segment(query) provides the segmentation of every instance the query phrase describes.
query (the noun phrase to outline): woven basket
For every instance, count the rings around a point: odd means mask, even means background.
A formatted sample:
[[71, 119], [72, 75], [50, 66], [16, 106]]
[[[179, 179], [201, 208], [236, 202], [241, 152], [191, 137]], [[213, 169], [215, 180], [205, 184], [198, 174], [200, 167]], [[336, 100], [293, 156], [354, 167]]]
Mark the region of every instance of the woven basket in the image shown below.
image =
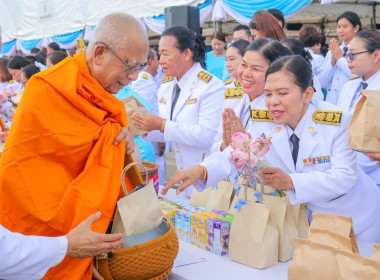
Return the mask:
[[[139, 171], [141, 176], [144, 181], [148, 180], [148, 181], [152, 180], [153, 182], [154, 188], [156, 192], [156, 194], [158, 194], [159, 188], [159, 179], [158, 174], [159, 164], [152, 162], [146, 161], [142, 161], [142, 165], [145, 167], [145, 171], [141, 165], [138, 165], [137, 167]], [[148, 175], [148, 179], [146, 179], [146, 172]]]
[[126, 279], [131, 280], [143, 280], [147, 279], [156, 280], [163, 280], [168, 276], [173, 266], [174, 261], [178, 253], [179, 247], [178, 238], [171, 224], [168, 232], [158, 238], [148, 242], [126, 248], [121, 248], [114, 251], [112, 257], [96, 257], [96, 264], [99, 272], [105, 280], [122, 280]]

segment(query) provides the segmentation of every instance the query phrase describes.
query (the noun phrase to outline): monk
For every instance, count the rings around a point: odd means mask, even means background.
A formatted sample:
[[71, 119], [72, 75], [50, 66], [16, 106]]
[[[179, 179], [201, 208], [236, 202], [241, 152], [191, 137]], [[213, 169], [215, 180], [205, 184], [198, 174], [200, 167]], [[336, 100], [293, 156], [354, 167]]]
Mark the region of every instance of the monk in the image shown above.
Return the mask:
[[[28, 235], [58, 236], [66, 234], [91, 214], [100, 211], [102, 215], [91, 227], [96, 232], [105, 233], [114, 213], [116, 202], [122, 195], [120, 177], [124, 163], [133, 161], [130, 155], [134, 149], [132, 136], [128, 129], [127, 114], [123, 103], [113, 96], [131, 81], [137, 79], [138, 73], [146, 62], [148, 51], [148, 44], [146, 32], [134, 18], [126, 14], [118, 13], [106, 16], [97, 24], [86, 52], [67, 58], [58, 64], [33, 76], [28, 82], [12, 123], [0, 162], [0, 223], [9, 230]], [[48, 271], [44, 279], [91, 279], [93, 274], [93, 258], [77, 259], [66, 257], [63, 262]], [[137, 169], [133, 169], [126, 181], [129, 190], [142, 182]], [[95, 279], [102, 279], [95, 269], [94, 274]]]

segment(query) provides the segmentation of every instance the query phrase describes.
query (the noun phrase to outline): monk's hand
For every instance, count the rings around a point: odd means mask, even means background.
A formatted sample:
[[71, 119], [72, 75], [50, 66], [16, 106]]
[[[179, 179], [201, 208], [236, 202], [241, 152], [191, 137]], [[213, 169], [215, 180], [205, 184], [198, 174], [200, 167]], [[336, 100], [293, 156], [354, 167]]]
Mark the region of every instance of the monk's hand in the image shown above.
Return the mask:
[[193, 185], [196, 181], [201, 180], [203, 179], [205, 175], [204, 172], [203, 168], [199, 166], [194, 166], [194, 167], [184, 170], [180, 170], [175, 173], [164, 187], [161, 192], [161, 194], [165, 195], [172, 186], [176, 183], [178, 183], [182, 181], [182, 184], [177, 188], [176, 193], [177, 195], [191, 185]]
[[278, 168], [261, 168], [263, 169], [259, 170], [259, 174], [264, 184], [276, 189], [283, 189], [292, 190], [293, 188], [293, 183], [290, 176], [289, 175]]
[[123, 235], [119, 233], [115, 234], [103, 234], [92, 231], [91, 226], [101, 215], [100, 211], [96, 213], [91, 215], [85, 220], [72, 230], [65, 236], [68, 240], [68, 244], [66, 256], [77, 258], [86, 258], [108, 253], [116, 249], [120, 248], [123, 243]]
[[[369, 157], [371, 161], [379, 161], [377, 164], [379, 167], [380, 165], [380, 153], [373, 152], [369, 152], [364, 154]], [[378, 136], [378, 140], [380, 141], [380, 136]]]
[[221, 147], [221, 150], [223, 150], [228, 146], [231, 144], [231, 138], [234, 132], [245, 132], [244, 128], [241, 121], [239, 117], [237, 117], [233, 109], [229, 108], [226, 108], [223, 113], [222, 115], [223, 121], [223, 143]]
[[132, 133], [130, 132], [128, 128], [124, 127], [123, 127], [114, 141], [114, 144], [117, 145], [123, 140], [125, 140], [125, 142], [126, 148], [125, 146], [126, 151], [126, 155], [129, 155], [133, 153], [135, 149], [135, 144], [134, 142]]
[[150, 114], [142, 115], [138, 113], [134, 113], [132, 116], [133, 123], [137, 128], [148, 131], [156, 130], [160, 130], [163, 120], [163, 118]]
[[100, 274], [96, 268], [94, 263], [93, 268], [93, 272], [92, 279], [95, 280], [104, 280], [104, 279]]

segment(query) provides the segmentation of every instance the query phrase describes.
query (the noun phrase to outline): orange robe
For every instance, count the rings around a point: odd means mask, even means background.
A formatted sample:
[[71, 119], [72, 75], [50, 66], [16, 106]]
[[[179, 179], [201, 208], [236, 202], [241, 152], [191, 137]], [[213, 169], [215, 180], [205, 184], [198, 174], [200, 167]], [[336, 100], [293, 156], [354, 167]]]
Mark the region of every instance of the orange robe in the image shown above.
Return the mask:
[[[117, 146], [112, 143], [122, 128], [127, 126], [127, 114], [123, 103], [107, 92], [101, 86], [90, 74], [85, 58], [85, 54], [81, 53], [72, 58], [65, 59], [62, 63], [36, 75], [28, 82], [21, 101], [17, 109], [4, 149], [0, 163], [0, 224], [12, 231], [28, 235], [60, 236], [66, 234], [88, 216], [98, 211], [102, 211], [102, 217], [91, 227], [95, 231], [105, 233], [112, 218], [117, 200], [122, 194], [120, 183], [120, 176], [123, 168], [125, 149], [124, 141]], [[44, 279], [92, 279], [92, 258], [78, 259], [66, 257], [61, 264], [49, 270]], [[129, 190], [131, 185], [127, 179]]]

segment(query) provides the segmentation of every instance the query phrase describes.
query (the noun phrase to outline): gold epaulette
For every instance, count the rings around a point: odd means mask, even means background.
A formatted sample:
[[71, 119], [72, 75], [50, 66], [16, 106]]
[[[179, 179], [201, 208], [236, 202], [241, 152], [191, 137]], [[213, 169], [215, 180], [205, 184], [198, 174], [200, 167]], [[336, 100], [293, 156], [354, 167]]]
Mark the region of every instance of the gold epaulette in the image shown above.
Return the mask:
[[342, 114], [344, 112], [340, 111], [335, 111], [319, 110], [315, 110], [312, 116], [314, 122], [328, 124], [336, 125], [340, 125]]
[[14, 79], [11, 79], [9, 82], [10, 84], [15, 82]]
[[200, 73], [199, 71], [198, 77], [203, 81], [207, 83], [209, 82], [212, 77], [212, 75], [206, 72], [202, 71]]
[[242, 98], [244, 96], [244, 92], [242, 91], [240, 87], [238, 88], [227, 88], [224, 93], [224, 97], [225, 99]]
[[251, 120], [254, 121], [265, 121], [272, 122], [274, 121], [272, 116], [269, 111], [269, 110], [251, 109]]
[[162, 79], [162, 83], [164, 83], [174, 80], [174, 77], [166, 77], [166, 76]]
[[241, 87], [240, 82], [238, 80], [234, 80], [236, 81], [234, 82], [236, 87]]
[[143, 73], [142, 76], [143, 79], [148, 79], [148, 75], [145, 73]]
[[349, 80], [353, 80], [358, 78], [361, 76], [357, 75], [352, 76]]
[[227, 80], [223, 83], [226, 85], [230, 84], [231, 82], [232, 84], [233, 78], [231, 78]]

